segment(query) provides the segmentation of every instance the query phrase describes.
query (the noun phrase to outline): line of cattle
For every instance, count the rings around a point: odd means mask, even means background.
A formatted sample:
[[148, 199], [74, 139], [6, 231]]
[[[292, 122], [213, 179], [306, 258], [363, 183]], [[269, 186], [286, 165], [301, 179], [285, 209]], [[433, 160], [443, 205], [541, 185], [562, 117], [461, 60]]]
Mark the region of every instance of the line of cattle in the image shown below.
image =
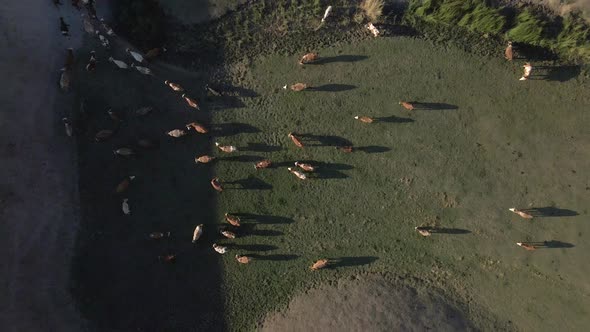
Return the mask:
[[[163, 47], [151, 49], [144, 54], [126, 48], [132, 62], [129, 66], [125, 61], [109, 57], [109, 61], [120, 69], [135, 68], [140, 74], [156, 77], [147, 64], [167, 50]], [[89, 16], [82, 15], [84, 30], [88, 33], [96, 36], [105, 49], [110, 49], [110, 41], [100, 32], [101, 28], [107, 36], [116, 36], [113, 30], [101, 19], [97, 25], [96, 10], [89, 10]], [[62, 90], [67, 92], [70, 88], [72, 72], [74, 68], [74, 51], [70, 47], [67, 51], [65, 63], [59, 82]], [[171, 137], [177, 138], [187, 135], [190, 130], [204, 135], [209, 132], [205, 126], [196, 122], [192, 122], [185, 125], [185, 129], [174, 129], [165, 133]], [[316, 166], [307, 163], [295, 162], [294, 166], [286, 169], [300, 180], [307, 180], [306, 172], [315, 172]], [[200, 110], [197, 100], [188, 96], [180, 84], [164, 79], [164, 84], [174, 91], [179, 92], [189, 107]], [[115, 134], [114, 130], [105, 129], [97, 132], [94, 139], [98, 142], [106, 141]], [[118, 193], [123, 193], [128, 189], [135, 177], [128, 176], [114, 189]], [[420, 226], [414, 229], [422, 236], [429, 236], [433, 233], [437, 233], [438, 227]], [[300, 59], [299, 64], [303, 65], [315, 62], [319, 59], [318, 53], [307, 53]], [[135, 155], [135, 151], [128, 147], [121, 147], [112, 151], [116, 155], [127, 157]], [[96, 70], [97, 61], [95, 52], [91, 51], [88, 63], [85, 68], [89, 72]], [[230, 145], [225, 145], [215, 142], [216, 147], [223, 153], [233, 153], [238, 151], [237, 147]], [[234, 227], [240, 227], [240, 220], [238, 216], [225, 213], [225, 220]], [[195, 164], [206, 164], [214, 161], [216, 157], [205, 155], [195, 157]], [[63, 120], [67, 136], [73, 136], [74, 128], [71, 120], [65, 116]], [[199, 240], [203, 233], [205, 227], [201, 224], [195, 227], [192, 238], [193, 243]], [[298, 92], [313, 88], [305, 83], [296, 83], [289, 87], [293, 91]], [[329, 259], [320, 259], [311, 266], [311, 271], [326, 267], [329, 263]], [[210, 181], [212, 188], [219, 192], [223, 192], [223, 185], [221, 180], [216, 177]], [[294, 132], [287, 135], [297, 147], [304, 148], [304, 143]], [[256, 170], [270, 167], [273, 163], [265, 158], [254, 165]], [[128, 198], [123, 198], [121, 208], [125, 215], [131, 215], [131, 210]], [[143, 107], [135, 111], [137, 116], [145, 116], [152, 112], [153, 107]], [[252, 257], [241, 255], [235, 255], [237, 262], [247, 264], [252, 261]], [[154, 239], [159, 239], [170, 236], [169, 232], [153, 232], [149, 236]], [[359, 115], [353, 118], [367, 124], [375, 122], [374, 118]], [[164, 262], [173, 262], [176, 258], [175, 253], [157, 257]], [[533, 243], [525, 243], [519, 242], [518, 245], [528, 250], [533, 250], [540, 246]], [[214, 243], [212, 247], [218, 253], [225, 254], [229, 248]], [[523, 218], [529, 219], [533, 216], [514, 208], [509, 209]], [[237, 235], [227, 229], [220, 232], [225, 238], [234, 239]], [[407, 110], [411, 111], [415, 109], [414, 105], [410, 102], [400, 101], [400, 105]], [[336, 148], [346, 153], [353, 153], [354, 146], [340, 146]], [[366, 27], [376, 38], [380, 33], [372, 23]], [[527, 62], [522, 80], [528, 79], [532, 67]], [[510, 42], [505, 52], [505, 56], [508, 60], [512, 60], [512, 46]], [[113, 110], [108, 110], [109, 115], [118, 125], [120, 118]], [[141, 139], [137, 144], [142, 147], [152, 147], [151, 142]], [[67, 36], [69, 32], [62, 18], [60, 18], [62, 33]], [[220, 92], [206, 86], [209, 93], [220, 97]], [[94, 8], [92, 1], [89, 8]]]

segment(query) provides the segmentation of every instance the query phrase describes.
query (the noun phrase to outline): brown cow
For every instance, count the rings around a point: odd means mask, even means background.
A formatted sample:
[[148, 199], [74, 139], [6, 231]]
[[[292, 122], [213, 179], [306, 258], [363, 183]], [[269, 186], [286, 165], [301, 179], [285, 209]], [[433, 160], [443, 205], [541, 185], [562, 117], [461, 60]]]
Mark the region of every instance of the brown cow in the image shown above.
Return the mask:
[[212, 179], [210, 183], [211, 183], [212, 186], [216, 191], [221, 192], [223, 191], [223, 188], [220, 182], [218, 177], [216, 177]]
[[400, 101], [399, 104], [403, 106], [406, 109], [412, 111], [410, 110], [414, 110], [414, 105], [412, 103]]
[[229, 223], [233, 226], [238, 227], [242, 224], [240, 224], [240, 219], [238, 216], [232, 215], [228, 213], [224, 213], [226, 214], [224, 215], [227, 222]]
[[326, 259], [321, 259], [317, 261], [309, 268], [312, 270], [317, 270], [325, 268], [329, 263], [330, 262]]
[[364, 123], [371, 123], [375, 121], [372, 118], [364, 116], [355, 116], [354, 118]]
[[293, 142], [297, 147], [303, 148], [304, 146], [300, 139], [293, 134], [294, 133], [289, 133], [288, 136]]
[[316, 61], [319, 57], [319, 54], [317, 53], [307, 53], [300, 59], [299, 64], [302, 65]]
[[513, 59], [513, 48], [511, 40], [510, 42], [509, 40], [508, 45], [505, 50], [505, 57], [508, 61], [512, 61]]
[[255, 169], [262, 169], [270, 167], [272, 163], [270, 160], [266, 159], [265, 160], [259, 161], [259, 162], [255, 164]]
[[187, 94], [182, 94], [182, 98], [186, 101], [189, 106], [198, 110], [200, 110], [200, 108], [196, 100], [191, 98], [187, 96], [185, 95]]

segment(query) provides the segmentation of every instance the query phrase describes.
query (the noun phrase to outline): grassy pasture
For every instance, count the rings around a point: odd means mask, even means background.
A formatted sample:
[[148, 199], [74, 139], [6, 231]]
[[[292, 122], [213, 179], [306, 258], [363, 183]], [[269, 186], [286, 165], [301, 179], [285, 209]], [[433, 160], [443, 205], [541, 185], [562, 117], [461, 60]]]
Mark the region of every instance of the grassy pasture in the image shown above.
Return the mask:
[[[520, 329], [556, 329], [581, 330], [588, 324], [589, 265], [586, 261], [588, 225], [590, 144], [587, 109], [590, 97], [586, 87], [564, 73], [564, 68], [536, 68], [537, 79], [520, 83], [520, 64], [473, 56], [453, 48], [443, 49], [426, 41], [409, 38], [384, 38], [318, 50], [323, 59], [319, 64], [298, 66], [296, 57], [272, 56], [257, 59], [241, 78], [241, 86], [223, 91], [233, 97], [206, 98], [203, 86], [209, 81], [206, 73], [190, 73], [160, 63], [154, 66], [157, 80], [115, 70], [106, 62], [94, 76], [81, 73], [79, 93], [90, 102], [90, 127], [80, 146], [81, 188], [85, 216], [80, 239], [81, 247], [75, 275], [77, 297], [86, 315], [106, 327], [124, 330], [141, 328], [167, 330], [216, 329], [246, 330], [254, 328], [266, 314], [285, 306], [293, 295], [311, 287], [370, 272], [400, 277], [413, 286], [436, 289], [465, 306], [478, 326], [492, 330], [492, 324]], [[115, 159], [111, 150], [146, 135], [160, 141], [159, 149], [142, 151], [138, 159]], [[575, 216], [521, 220], [506, 210], [513, 206], [575, 210]], [[110, 125], [105, 111], [111, 106], [127, 119], [113, 140], [102, 144], [91, 143], [92, 133]], [[111, 194], [115, 184], [126, 174], [139, 175], [129, 193], [133, 216], [121, 215], [119, 198]], [[176, 141], [162, 134], [195, 119], [212, 127], [212, 136], [190, 136]], [[202, 112], [191, 111], [161, 82], [163, 78], [179, 82], [203, 103]], [[244, 223], [236, 240], [221, 240], [217, 232], [225, 227], [223, 212], [242, 213]], [[573, 244], [573, 248], [556, 248], [527, 252], [514, 244], [521, 241], [553, 240]], [[297, 160], [319, 165], [319, 171], [301, 182], [285, 169]], [[412, 228], [429, 223], [450, 229], [449, 233], [421, 239]], [[214, 141], [238, 146], [241, 152], [225, 156], [213, 150]], [[308, 266], [318, 258], [332, 258], [332, 268], [311, 273]], [[191, 229], [200, 222], [206, 225], [202, 243], [190, 245]], [[145, 119], [135, 119], [133, 110], [148, 103], [159, 110]], [[193, 165], [194, 155], [213, 153], [220, 159], [212, 165]], [[281, 88], [296, 82], [307, 82], [316, 89], [295, 93]], [[291, 131], [302, 134], [308, 147], [297, 149], [286, 135]], [[401, 100], [423, 102], [423, 109], [407, 112], [396, 103]], [[222, 194], [214, 193], [207, 181], [218, 175], [227, 189]], [[172, 231], [173, 237], [159, 242], [146, 238], [151, 231]], [[174, 265], [160, 264], [155, 257], [171, 252], [180, 254]], [[232, 256], [245, 253], [257, 258], [250, 266], [238, 265]], [[254, 161], [269, 157], [277, 167], [255, 171]], [[219, 257], [210, 247], [214, 241], [228, 245], [230, 253]], [[353, 119], [354, 115], [366, 115], [382, 120], [368, 125]], [[349, 155], [336, 150], [334, 146], [352, 144], [358, 150]]]

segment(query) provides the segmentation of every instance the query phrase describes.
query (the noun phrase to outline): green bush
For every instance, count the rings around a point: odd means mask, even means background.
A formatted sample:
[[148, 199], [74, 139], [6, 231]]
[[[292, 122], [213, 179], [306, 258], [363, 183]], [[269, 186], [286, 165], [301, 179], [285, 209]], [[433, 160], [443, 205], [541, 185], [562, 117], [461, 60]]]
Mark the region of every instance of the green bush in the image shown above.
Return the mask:
[[585, 60], [590, 60], [590, 28], [582, 18], [570, 14], [563, 19], [563, 27], [557, 38], [557, 50], [562, 54], [570, 54], [571, 57], [577, 58]]
[[528, 8], [518, 15], [516, 26], [508, 31], [507, 37], [514, 41], [526, 43], [539, 46], [550, 46], [547, 40], [544, 39], [543, 32], [545, 26], [545, 22]]
[[458, 25], [465, 27], [472, 31], [491, 34], [499, 34], [504, 31], [506, 23], [506, 17], [500, 14], [500, 9], [488, 7], [480, 3], [472, 12], [467, 14], [459, 21]]

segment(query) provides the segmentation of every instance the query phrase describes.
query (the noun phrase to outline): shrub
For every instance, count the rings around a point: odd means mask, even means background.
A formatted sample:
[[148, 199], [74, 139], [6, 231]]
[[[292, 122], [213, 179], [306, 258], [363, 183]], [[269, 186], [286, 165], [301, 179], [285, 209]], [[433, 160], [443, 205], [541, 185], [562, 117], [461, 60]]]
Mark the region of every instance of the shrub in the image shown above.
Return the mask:
[[583, 19], [574, 15], [570, 14], [563, 19], [563, 27], [557, 38], [557, 48], [560, 53], [569, 53], [573, 57], [586, 60], [590, 60], [590, 28]]
[[504, 31], [504, 28], [506, 24], [506, 17], [500, 14], [500, 9], [488, 7], [480, 3], [472, 12], [467, 14], [459, 21], [458, 25], [463, 26], [472, 31], [476, 31], [482, 33], [495, 34], [499, 34]]
[[383, 9], [384, 4], [384, 0], [365, 0], [361, 3], [360, 7], [364, 12], [366, 16], [370, 21], [375, 22], [381, 17]]
[[518, 15], [516, 26], [509, 31], [507, 34], [510, 40], [531, 44], [531, 45], [546, 46], [547, 42], [543, 39], [543, 32], [545, 24], [542, 20], [529, 9], [527, 9]]

